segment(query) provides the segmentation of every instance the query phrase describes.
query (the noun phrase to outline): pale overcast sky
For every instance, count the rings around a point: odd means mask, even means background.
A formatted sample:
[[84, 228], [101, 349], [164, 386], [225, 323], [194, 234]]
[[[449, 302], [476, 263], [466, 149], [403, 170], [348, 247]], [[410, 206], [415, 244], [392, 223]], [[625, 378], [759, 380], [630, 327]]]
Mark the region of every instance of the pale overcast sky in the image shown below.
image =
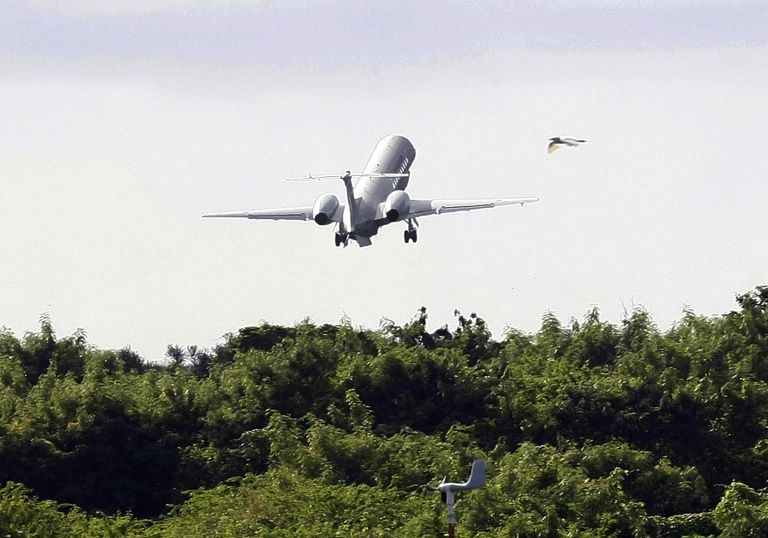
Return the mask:
[[[104, 349], [131, 346], [149, 359], [161, 359], [167, 344], [212, 346], [227, 332], [263, 321], [291, 325], [307, 317], [318, 323], [336, 323], [346, 314], [357, 327], [376, 328], [383, 316], [404, 324], [422, 304], [428, 308], [430, 328], [455, 327], [454, 309], [483, 316], [500, 339], [506, 326], [535, 332], [545, 311], [580, 320], [593, 305], [614, 324], [635, 306], [645, 306], [664, 331], [688, 308], [707, 316], [735, 309], [735, 296], [768, 281], [768, 154], [762, 134], [768, 122], [768, 2], [483, 2], [242, 2], [4, 1], [0, 15], [0, 322], [19, 336], [39, 328], [39, 315], [48, 312], [60, 337], [84, 327], [91, 343]], [[341, 183], [281, 183], [280, 177], [361, 169], [378, 139], [393, 132], [409, 137], [417, 150], [408, 192], [419, 198], [540, 196], [539, 204], [421, 219], [419, 243], [404, 245], [400, 224], [382, 229], [371, 248], [334, 248], [332, 229], [311, 223], [202, 220], [204, 212], [311, 204], [323, 192], [343, 193]], [[587, 144], [546, 154], [547, 138], [560, 135], [587, 138]]]

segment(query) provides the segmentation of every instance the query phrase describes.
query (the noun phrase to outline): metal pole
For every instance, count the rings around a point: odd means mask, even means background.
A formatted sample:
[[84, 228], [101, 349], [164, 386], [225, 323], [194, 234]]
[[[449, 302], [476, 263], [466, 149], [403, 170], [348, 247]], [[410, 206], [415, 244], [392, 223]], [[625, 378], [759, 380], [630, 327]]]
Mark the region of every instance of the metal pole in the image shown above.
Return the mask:
[[454, 493], [451, 489], [446, 492], [446, 502], [448, 521], [448, 538], [454, 538], [455, 526], [457, 522], [454, 506], [455, 500]]

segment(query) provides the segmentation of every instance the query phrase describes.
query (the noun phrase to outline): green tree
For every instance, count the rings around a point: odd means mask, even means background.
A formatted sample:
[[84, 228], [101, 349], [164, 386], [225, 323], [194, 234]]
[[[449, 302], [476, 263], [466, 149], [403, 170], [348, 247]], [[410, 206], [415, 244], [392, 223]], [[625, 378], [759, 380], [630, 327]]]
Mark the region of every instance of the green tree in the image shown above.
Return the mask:
[[768, 494], [757, 491], [742, 483], [733, 482], [728, 487], [712, 515], [713, 520], [721, 532], [720, 536], [724, 538], [738, 538], [763, 537], [768, 535]]

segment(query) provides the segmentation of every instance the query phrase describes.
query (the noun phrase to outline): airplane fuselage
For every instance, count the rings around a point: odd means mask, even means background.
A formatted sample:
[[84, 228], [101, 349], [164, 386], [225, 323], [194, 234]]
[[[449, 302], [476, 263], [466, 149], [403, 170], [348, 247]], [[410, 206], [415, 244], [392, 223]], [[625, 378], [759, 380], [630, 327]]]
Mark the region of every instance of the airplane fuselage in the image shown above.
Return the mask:
[[[391, 178], [387, 177], [368, 177], [364, 176], [359, 179], [351, 192], [355, 203], [347, 203], [344, 213], [343, 222], [345, 228], [358, 242], [376, 234], [383, 223], [377, 223], [377, 211], [381, 203], [395, 190], [405, 190], [408, 183], [408, 177]], [[391, 173], [396, 174], [407, 174], [415, 158], [416, 153], [413, 144], [406, 138], [399, 135], [390, 135], [379, 141], [363, 170], [363, 174]], [[348, 197], [350, 187], [347, 185]]]

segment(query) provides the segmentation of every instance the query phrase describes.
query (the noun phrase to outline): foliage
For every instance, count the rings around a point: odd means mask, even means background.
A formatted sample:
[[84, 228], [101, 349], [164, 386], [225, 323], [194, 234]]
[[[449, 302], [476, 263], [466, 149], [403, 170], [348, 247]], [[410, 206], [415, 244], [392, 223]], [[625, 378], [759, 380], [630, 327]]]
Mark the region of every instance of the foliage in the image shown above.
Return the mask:
[[737, 538], [759, 537], [768, 535], [768, 494], [764, 491], [756, 491], [743, 483], [733, 482], [727, 489], [723, 497], [713, 512], [712, 519], [722, 532], [721, 536], [729, 538]]
[[307, 320], [290, 328], [267, 324], [242, 329], [211, 350], [169, 344], [165, 362], [147, 361], [129, 348], [106, 352], [89, 345], [84, 331], [58, 339], [48, 318], [42, 317], [40, 331], [17, 337], [6, 328], [0, 329], [0, 485], [0, 536], [438, 536], [444, 531], [445, 510], [433, 488], [443, 478], [464, 479], [474, 458], [485, 458], [489, 468], [485, 489], [459, 494], [457, 536], [768, 536], [768, 393], [768, 286], [737, 297], [737, 310], [713, 318], [686, 311], [673, 328], [661, 333], [646, 310], [635, 310], [616, 326], [601, 320], [596, 308], [565, 325], [548, 312], [535, 335], [509, 330], [501, 341], [494, 341], [482, 317], [456, 312], [457, 328], [428, 331], [426, 308], [402, 327], [386, 319], [377, 331], [355, 329], [347, 319], [336, 325], [316, 325]]
[[9, 538], [79, 538], [83, 536], [113, 538], [123, 537], [127, 538], [141, 536], [146, 527], [144, 522], [134, 520], [126, 516], [108, 516], [100, 515], [96, 517], [89, 516], [77, 507], [69, 506], [58, 506], [54, 501], [41, 501], [31, 496], [28, 489], [19, 484], [8, 482], [0, 491], [0, 535]]

